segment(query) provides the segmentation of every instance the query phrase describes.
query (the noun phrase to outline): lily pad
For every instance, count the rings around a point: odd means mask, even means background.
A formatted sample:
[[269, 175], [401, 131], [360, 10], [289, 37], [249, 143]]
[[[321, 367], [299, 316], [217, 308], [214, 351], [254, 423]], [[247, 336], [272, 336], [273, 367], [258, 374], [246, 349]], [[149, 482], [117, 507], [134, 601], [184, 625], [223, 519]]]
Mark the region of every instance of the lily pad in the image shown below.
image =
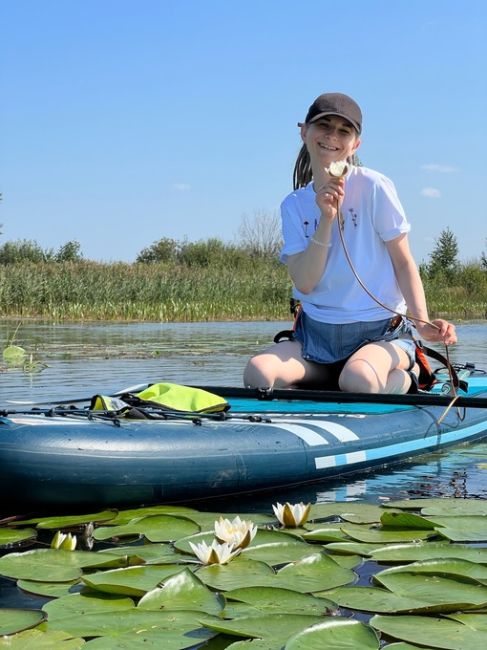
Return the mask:
[[487, 588], [476, 584], [471, 584], [435, 575], [404, 573], [391, 573], [383, 572], [374, 576], [374, 581], [382, 585], [391, 591], [400, 595], [416, 598], [420, 601], [429, 603], [431, 605], [441, 605], [441, 612], [450, 612], [462, 609], [472, 609], [487, 606]]
[[369, 557], [373, 551], [386, 548], [383, 544], [378, 543], [344, 542], [333, 542], [326, 545], [326, 550], [335, 554], [352, 555], [358, 555], [364, 557]]
[[19, 580], [17, 583], [18, 588], [29, 593], [50, 598], [57, 598], [69, 594], [74, 585], [80, 584], [79, 580], [75, 580], [64, 582], [55, 582], [53, 583], [29, 580]]
[[31, 528], [19, 529], [0, 528], [0, 547], [4, 548], [14, 544], [17, 544], [24, 541], [34, 539], [38, 536], [36, 530]]
[[193, 514], [197, 514], [198, 511], [188, 507], [180, 506], [158, 505], [132, 509], [120, 510], [116, 516], [111, 520], [110, 524], [115, 526], [128, 524], [135, 519], [140, 519], [144, 517], [155, 515], [165, 515], [182, 516], [190, 518]]
[[120, 596], [105, 594], [98, 592], [88, 592], [86, 593], [80, 593], [70, 594], [44, 604], [42, 610], [47, 613], [49, 622], [58, 621], [75, 616], [83, 616], [90, 613], [117, 612], [129, 610], [134, 608], [134, 602], [131, 598]]
[[223, 608], [223, 599], [207, 588], [205, 584], [189, 570], [185, 570], [168, 578], [162, 587], [157, 587], [147, 593], [142, 597], [137, 606], [142, 609], [153, 610], [184, 610], [199, 611], [216, 615], [220, 613]]
[[435, 524], [431, 521], [419, 515], [407, 512], [403, 512], [385, 511], [381, 516], [381, 523], [383, 527], [404, 529], [421, 530], [432, 530], [435, 528]]
[[355, 502], [338, 502], [334, 503], [322, 503], [312, 504], [309, 517], [309, 521], [314, 521], [322, 519], [328, 519], [334, 517], [340, 517], [340, 519], [358, 524], [379, 522], [383, 509], [379, 505]]
[[20, 553], [10, 553], [0, 558], [0, 574], [9, 577], [19, 579], [50, 582], [66, 582], [80, 578], [82, 568], [102, 566], [126, 566], [127, 562], [124, 558], [117, 556], [112, 556], [108, 553], [102, 555], [84, 551], [68, 551], [43, 548], [45, 549], [36, 549]]
[[16, 345], [10, 345], [3, 349], [3, 359], [7, 364], [12, 366], [21, 365], [25, 359], [27, 354], [24, 348]]
[[0, 635], [10, 635], [35, 626], [42, 622], [45, 618], [45, 614], [39, 610], [34, 610], [6, 608], [2, 608], [0, 611]]
[[465, 613], [451, 614], [447, 617], [465, 624], [473, 629], [478, 630], [487, 631], [487, 618], [485, 612], [481, 614], [477, 613]]
[[278, 572], [273, 586], [286, 588], [290, 588], [299, 592], [306, 593], [328, 589], [356, 581], [357, 575], [350, 569], [342, 567], [330, 557], [322, 553], [315, 553], [295, 563], [290, 564], [284, 567]]
[[64, 650], [78, 650], [86, 645], [83, 638], [73, 638], [72, 636], [61, 631], [43, 631], [36, 629], [21, 632], [15, 636], [0, 638], [0, 648], [7, 648], [10, 650], [51, 650], [55, 649]]
[[180, 572], [182, 569], [181, 565], [173, 564], [168, 565], [147, 565], [99, 572], [89, 575], [85, 575], [82, 579], [84, 583], [92, 589], [106, 593], [134, 596], [140, 597], [157, 586], [161, 582], [168, 577]]
[[108, 554], [131, 558], [140, 560], [140, 563], [155, 564], [174, 563], [185, 559], [174, 549], [172, 545], [165, 543], [151, 543], [149, 544], [143, 544], [120, 546], [113, 546], [109, 548], [98, 551], [98, 555]]
[[436, 523], [438, 533], [443, 537], [456, 542], [487, 542], [487, 517], [483, 515], [473, 516], [461, 516], [452, 517], [446, 516], [442, 517], [438, 516], [430, 516], [430, 519]]
[[455, 558], [467, 560], [483, 564], [487, 564], [487, 548], [477, 548], [465, 545], [456, 544], [452, 544], [446, 542], [422, 542], [415, 544], [402, 544], [379, 547], [371, 550], [370, 554], [374, 560], [381, 562], [408, 562], [438, 558]]
[[394, 509], [415, 510], [422, 511], [423, 508], [430, 507], [434, 507], [442, 503], [450, 502], [452, 499], [438, 498], [419, 498], [415, 499], [408, 499], [392, 501], [383, 504], [383, 507], [389, 509]]
[[242, 551], [242, 557], [264, 562], [271, 566], [275, 566], [299, 560], [313, 553], [313, 550], [310, 545], [303, 542], [295, 541], [287, 542], [276, 542], [264, 544], [258, 544], [252, 545]]
[[324, 648], [340, 648], [340, 650], [357, 650], [358, 647], [362, 650], [378, 650], [380, 646], [378, 635], [371, 627], [361, 622], [336, 618], [337, 619], [328, 620], [308, 628], [298, 633], [288, 640], [285, 646], [285, 650], [321, 650]]
[[218, 632], [233, 636], [272, 640], [277, 647], [297, 632], [312, 625], [323, 621], [323, 617], [308, 615], [278, 614], [266, 614], [266, 615], [243, 617], [232, 620], [226, 620], [211, 622], [206, 620], [202, 621], [205, 626]]
[[309, 530], [302, 535], [303, 539], [308, 541], [329, 542], [339, 542], [350, 539], [342, 529], [343, 523], [336, 523], [338, 524], [318, 525], [307, 527]]
[[330, 611], [336, 609], [336, 604], [327, 598], [323, 598], [297, 592], [290, 589], [258, 587], [231, 590], [225, 594], [226, 604], [222, 615], [226, 618], [232, 618], [269, 613], [282, 613], [324, 615]]
[[[136, 631], [148, 630], [166, 634], [175, 633], [179, 635], [195, 631], [202, 627], [199, 620], [202, 616], [202, 612], [176, 611], [153, 611], [135, 608], [120, 611], [90, 612], [84, 615], [78, 615], [49, 619], [46, 625], [48, 630], [58, 629], [79, 637], [105, 636], [122, 637], [126, 639], [126, 634], [132, 634]], [[208, 638], [210, 635], [197, 635], [193, 644], [198, 643], [201, 636]], [[204, 615], [205, 619], [214, 620], [208, 615]], [[166, 647], [163, 642], [160, 647]]]
[[250, 521], [256, 525], [269, 525], [275, 523], [275, 519], [273, 515], [269, 515], [254, 513], [230, 513], [204, 512], [194, 511], [194, 513], [185, 515], [193, 521], [198, 524], [201, 530], [206, 532], [214, 530], [214, 523], [220, 519], [220, 517], [231, 520], [238, 516], [241, 520]]
[[427, 516], [434, 515], [453, 516], [457, 515], [462, 517], [476, 515], [483, 516], [487, 515], [487, 502], [483, 499], [443, 499], [429, 506], [423, 506], [421, 511], [423, 515]]
[[395, 530], [380, 528], [382, 527], [374, 528], [351, 524], [345, 524], [342, 528], [345, 533], [351, 538], [358, 541], [369, 543], [381, 543], [385, 544], [412, 541], [416, 541], [429, 538], [436, 535], [436, 531], [424, 530]]
[[416, 562], [403, 566], [389, 568], [379, 573], [377, 577], [392, 575], [396, 575], [400, 573], [429, 574], [451, 577], [465, 581], [479, 582], [482, 584], [487, 584], [487, 567], [467, 560], [451, 558], [444, 559], [441, 558], [437, 559], [430, 559]]
[[275, 573], [269, 565], [263, 562], [242, 559], [239, 557], [225, 565], [216, 564], [202, 567], [197, 570], [196, 575], [207, 585], [213, 589], [221, 591], [225, 591], [239, 588], [255, 586], [273, 586], [273, 582], [276, 577]]
[[378, 613], [423, 612], [440, 612], [444, 611], [443, 605], [423, 600], [419, 600], [418, 596], [409, 596], [401, 593], [395, 593], [382, 588], [363, 586], [347, 586], [328, 591], [315, 593], [315, 595], [327, 597], [337, 602], [341, 607], [361, 611]]
[[139, 535], [144, 535], [150, 542], [164, 542], [173, 541], [183, 537], [196, 534], [200, 529], [196, 523], [186, 518], [169, 515], [153, 515], [134, 520], [127, 524], [116, 526], [101, 527], [95, 530], [93, 536], [96, 540], [101, 541], [116, 537], [121, 537]]
[[475, 630], [459, 622], [444, 618], [411, 615], [393, 616], [376, 615], [370, 620], [370, 624], [376, 629], [393, 638], [422, 646], [426, 645], [445, 650], [456, 650], [463, 648], [470, 650], [484, 650], [487, 644], [487, 632]]
[[113, 519], [117, 516], [117, 511], [113, 510], [104, 510], [99, 512], [90, 514], [82, 515], [51, 517], [46, 517], [31, 521], [37, 521], [37, 528], [42, 530], [57, 529], [63, 529], [79, 527], [89, 523], [99, 523], [109, 521]]

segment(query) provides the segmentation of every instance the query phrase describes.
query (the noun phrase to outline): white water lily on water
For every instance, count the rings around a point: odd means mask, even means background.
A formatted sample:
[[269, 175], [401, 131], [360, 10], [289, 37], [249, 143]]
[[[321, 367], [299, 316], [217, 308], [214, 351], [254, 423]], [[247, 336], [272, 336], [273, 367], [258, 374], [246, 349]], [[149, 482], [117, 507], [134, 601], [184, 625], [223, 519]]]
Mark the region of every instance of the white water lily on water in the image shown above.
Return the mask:
[[66, 534], [58, 530], [51, 541], [51, 548], [58, 550], [75, 551], [77, 543], [77, 536], [70, 533]]
[[231, 544], [236, 548], [242, 549], [248, 546], [255, 536], [257, 532], [257, 527], [250, 521], [241, 520], [238, 515], [231, 521], [222, 517], [214, 523], [215, 536], [219, 542]]
[[292, 504], [287, 502], [283, 505], [279, 503], [272, 506], [276, 517], [283, 526], [286, 527], [294, 528], [302, 526], [307, 520], [310, 512], [311, 504], [304, 505], [304, 503]]
[[207, 565], [214, 564], [226, 564], [237, 555], [240, 553], [240, 549], [235, 549], [234, 544], [224, 543], [220, 543], [215, 539], [210, 546], [204, 541], [198, 544], [194, 544], [190, 541], [189, 544], [193, 552], [202, 563]]

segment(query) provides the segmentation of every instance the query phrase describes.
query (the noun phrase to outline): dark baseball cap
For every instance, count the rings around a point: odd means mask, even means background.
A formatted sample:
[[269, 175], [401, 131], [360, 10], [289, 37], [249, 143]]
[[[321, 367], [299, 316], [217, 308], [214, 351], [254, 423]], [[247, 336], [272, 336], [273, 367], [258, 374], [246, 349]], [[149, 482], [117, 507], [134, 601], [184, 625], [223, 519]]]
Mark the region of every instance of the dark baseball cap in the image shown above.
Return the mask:
[[362, 127], [362, 115], [361, 110], [357, 103], [347, 95], [339, 93], [327, 93], [319, 96], [315, 100], [311, 105], [308, 111], [305, 121], [306, 124], [312, 123], [321, 117], [328, 115], [336, 115], [342, 117], [352, 124], [360, 135]]

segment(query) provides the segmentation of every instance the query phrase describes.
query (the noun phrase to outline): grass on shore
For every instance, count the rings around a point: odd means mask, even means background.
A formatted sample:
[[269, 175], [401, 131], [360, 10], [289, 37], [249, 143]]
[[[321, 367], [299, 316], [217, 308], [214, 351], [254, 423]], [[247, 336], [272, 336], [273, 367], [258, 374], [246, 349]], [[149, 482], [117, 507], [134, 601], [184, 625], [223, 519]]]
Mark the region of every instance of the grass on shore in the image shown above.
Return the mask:
[[[291, 284], [285, 267], [273, 261], [257, 260], [239, 267], [222, 265], [208, 266], [188, 266], [164, 263], [142, 264], [82, 262], [50, 263], [25, 263], [0, 266], [0, 317], [39, 318], [56, 321], [109, 320], [171, 322], [186, 322], [226, 320], [288, 320]], [[442, 317], [459, 320], [487, 318], [487, 274], [480, 269], [466, 266], [453, 277], [423, 278], [431, 318]]]

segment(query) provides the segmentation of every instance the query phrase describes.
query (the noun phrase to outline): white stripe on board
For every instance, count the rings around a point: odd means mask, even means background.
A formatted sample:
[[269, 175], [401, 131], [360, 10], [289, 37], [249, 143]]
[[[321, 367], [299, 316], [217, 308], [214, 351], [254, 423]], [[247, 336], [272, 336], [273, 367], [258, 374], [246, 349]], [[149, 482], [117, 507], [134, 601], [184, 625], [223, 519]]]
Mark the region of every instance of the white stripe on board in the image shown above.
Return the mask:
[[345, 454], [347, 466], [349, 464], [353, 464], [363, 462], [367, 460], [366, 456], [366, 452], [362, 450], [362, 451], [353, 452]]
[[359, 437], [352, 431], [343, 425], [331, 422], [326, 422], [320, 421], [319, 424], [313, 422], [313, 426], [318, 426], [332, 435], [340, 442], [347, 442], [352, 441], [359, 440]]
[[336, 458], [333, 454], [332, 456], [327, 456], [319, 457], [315, 458], [315, 463], [316, 469], [323, 469], [336, 466]]
[[273, 422], [271, 426], [280, 428], [296, 435], [310, 446], [328, 445], [328, 441], [323, 436], [309, 428], [304, 426], [298, 425], [294, 423], [283, 423], [281, 420], [278, 424]]
[[357, 435], [347, 427], [340, 424], [324, 420], [306, 419], [291, 419], [287, 420], [279, 420], [279, 423], [296, 423], [301, 425], [312, 426], [323, 430], [332, 435], [341, 442], [346, 442], [360, 439]]
[[[284, 430], [297, 436], [310, 446], [329, 445], [328, 441], [321, 435], [317, 432], [308, 427], [310, 424], [315, 424], [308, 420], [293, 420], [273, 420], [269, 423], [263, 422], [258, 423], [247, 421], [238, 422], [239, 426], [265, 427], [266, 428], [272, 427]], [[301, 424], [296, 424], [297, 421]], [[308, 426], [302, 426], [305, 424]]]
[[47, 426], [60, 425], [65, 426], [73, 424], [80, 425], [92, 425], [91, 421], [87, 419], [77, 419], [69, 418], [69, 421], [65, 418], [58, 418], [50, 417], [42, 418], [41, 416], [9, 417], [9, 419], [16, 424], [20, 424], [32, 426]]

